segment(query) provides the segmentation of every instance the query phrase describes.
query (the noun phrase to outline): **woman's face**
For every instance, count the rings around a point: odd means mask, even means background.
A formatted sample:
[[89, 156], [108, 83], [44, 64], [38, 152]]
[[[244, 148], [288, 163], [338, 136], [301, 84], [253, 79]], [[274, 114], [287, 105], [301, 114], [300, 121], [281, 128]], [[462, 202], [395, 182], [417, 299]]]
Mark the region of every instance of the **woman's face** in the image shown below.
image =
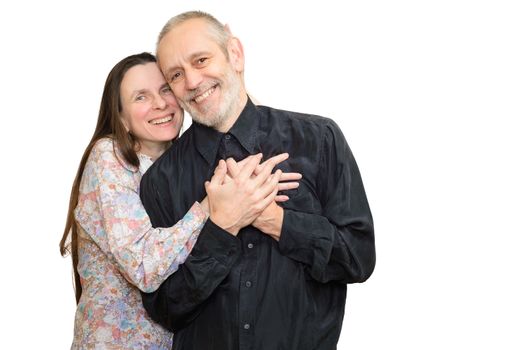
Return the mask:
[[132, 67], [126, 73], [121, 83], [120, 92], [122, 109], [121, 116], [127, 130], [137, 138], [141, 146], [141, 152], [151, 156], [160, 148], [178, 136], [183, 120], [183, 111], [179, 106], [169, 86], [166, 82], [156, 63], [151, 62]]

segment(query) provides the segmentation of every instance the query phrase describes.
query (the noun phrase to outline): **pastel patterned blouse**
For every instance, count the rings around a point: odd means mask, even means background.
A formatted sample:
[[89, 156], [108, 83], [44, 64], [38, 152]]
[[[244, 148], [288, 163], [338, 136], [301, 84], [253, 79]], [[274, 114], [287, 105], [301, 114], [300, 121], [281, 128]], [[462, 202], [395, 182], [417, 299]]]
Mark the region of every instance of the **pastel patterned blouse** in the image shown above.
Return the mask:
[[74, 339], [71, 349], [171, 349], [172, 335], [149, 318], [142, 305], [140, 290], [147, 292], [153, 291], [184, 262], [194, 245], [207, 216], [197, 201], [177, 224], [168, 228], [153, 228], [138, 195], [141, 176], [153, 162], [149, 157], [138, 153], [141, 167], [137, 170], [116, 158], [111, 139], [105, 138], [97, 142], [89, 157], [81, 180], [79, 201], [74, 214], [80, 227], [78, 270], [81, 278], [82, 294], [75, 316]]

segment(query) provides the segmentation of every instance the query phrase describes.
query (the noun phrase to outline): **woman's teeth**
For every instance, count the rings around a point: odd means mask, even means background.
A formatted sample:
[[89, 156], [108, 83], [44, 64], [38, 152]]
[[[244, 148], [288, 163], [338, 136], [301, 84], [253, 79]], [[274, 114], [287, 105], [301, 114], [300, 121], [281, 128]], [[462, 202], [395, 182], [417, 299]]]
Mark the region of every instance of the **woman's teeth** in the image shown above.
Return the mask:
[[169, 116], [163, 118], [155, 119], [148, 122], [151, 124], [157, 125], [169, 122], [173, 119], [173, 115], [169, 115]]

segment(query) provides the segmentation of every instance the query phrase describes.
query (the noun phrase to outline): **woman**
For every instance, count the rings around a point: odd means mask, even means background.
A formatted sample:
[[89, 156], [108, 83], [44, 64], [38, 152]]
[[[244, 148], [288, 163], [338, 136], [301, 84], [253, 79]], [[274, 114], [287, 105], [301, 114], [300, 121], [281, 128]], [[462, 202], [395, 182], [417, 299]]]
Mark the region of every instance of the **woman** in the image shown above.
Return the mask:
[[[75, 333], [72, 349], [98, 348], [111, 349], [171, 349], [171, 334], [150, 320], [142, 306], [140, 290], [147, 292], [153, 291], [184, 262], [196, 241], [208, 214], [207, 197], [200, 203], [196, 202], [182, 219], [172, 227], [154, 229], [140, 201], [138, 190], [141, 177], [154, 160], [158, 158], [178, 135], [182, 124], [183, 113], [157, 66], [155, 57], [147, 53], [126, 57], [112, 69], [105, 83], [97, 125], [93, 136], [83, 155], [72, 189], [66, 225], [60, 245], [62, 255], [71, 253], [74, 267], [77, 308], [75, 319]], [[277, 164], [286, 157], [282, 155], [273, 158]]]

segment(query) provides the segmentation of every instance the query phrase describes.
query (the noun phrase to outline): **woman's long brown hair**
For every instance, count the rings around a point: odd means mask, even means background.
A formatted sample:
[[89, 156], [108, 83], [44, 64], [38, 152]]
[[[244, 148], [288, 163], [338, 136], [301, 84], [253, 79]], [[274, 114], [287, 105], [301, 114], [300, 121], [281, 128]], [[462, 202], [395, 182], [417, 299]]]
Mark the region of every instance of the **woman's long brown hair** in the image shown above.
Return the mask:
[[78, 203], [79, 191], [81, 181], [85, 166], [92, 149], [96, 142], [102, 138], [107, 137], [112, 138], [120, 152], [120, 155], [127, 164], [137, 167], [139, 166], [139, 162], [136, 152], [137, 141], [132, 135], [128, 133], [123, 124], [120, 117], [121, 108], [120, 87], [125, 74], [131, 68], [135, 66], [152, 62], [156, 62], [155, 57], [149, 53], [143, 53], [135, 55], [128, 56], [115, 65], [107, 77], [104, 88], [100, 106], [97, 124], [93, 135], [83, 154], [72, 186], [69, 203], [69, 207], [63, 235], [60, 241], [60, 253], [64, 256], [71, 253], [74, 273], [74, 284], [77, 305], [79, 301], [82, 291], [80, 280], [80, 276], [77, 269], [78, 261], [78, 228], [74, 215], [74, 211]]

